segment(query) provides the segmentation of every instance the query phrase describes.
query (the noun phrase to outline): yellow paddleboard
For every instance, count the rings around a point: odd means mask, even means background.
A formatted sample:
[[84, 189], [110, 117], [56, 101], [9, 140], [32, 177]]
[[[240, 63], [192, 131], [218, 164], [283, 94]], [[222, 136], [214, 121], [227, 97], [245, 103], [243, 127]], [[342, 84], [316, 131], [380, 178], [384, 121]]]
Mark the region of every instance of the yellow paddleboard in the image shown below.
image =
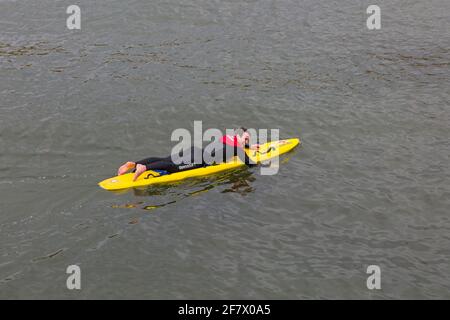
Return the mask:
[[[135, 181], [133, 181], [133, 173], [129, 173], [104, 180], [99, 182], [99, 186], [106, 190], [117, 190], [136, 187], [141, 187], [158, 183], [168, 183], [183, 180], [188, 178], [204, 176], [236, 168], [245, 165], [238, 157], [235, 157], [231, 162], [223, 163], [195, 169], [187, 170], [170, 174], [162, 175], [154, 171], [146, 171]], [[245, 150], [249, 158], [256, 163], [260, 163], [264, 161], [269, 160], [290, 151], [300, 143], [299, 139], [295, 138], [293, 139], [289, 139], [270, 142], [260, 145], [259, 150], [253, 150], [247, 149]]]

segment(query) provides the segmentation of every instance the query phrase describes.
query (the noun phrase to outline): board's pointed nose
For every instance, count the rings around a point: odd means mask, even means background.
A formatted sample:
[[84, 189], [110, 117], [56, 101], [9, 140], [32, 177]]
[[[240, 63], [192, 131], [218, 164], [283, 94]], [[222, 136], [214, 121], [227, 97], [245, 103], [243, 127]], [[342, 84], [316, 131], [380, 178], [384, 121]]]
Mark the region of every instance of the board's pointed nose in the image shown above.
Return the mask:
[[99, 186], [104, 189], [105, 189], [103, 182], [104, 181], [100, 182], [99, 181], [98, 186]]
[[102, 188], [106, 190], [108, 190], [107, 186], [110, 180], [111, 179], [108, 179], [104, 180], [98, 183], [98, 185]]

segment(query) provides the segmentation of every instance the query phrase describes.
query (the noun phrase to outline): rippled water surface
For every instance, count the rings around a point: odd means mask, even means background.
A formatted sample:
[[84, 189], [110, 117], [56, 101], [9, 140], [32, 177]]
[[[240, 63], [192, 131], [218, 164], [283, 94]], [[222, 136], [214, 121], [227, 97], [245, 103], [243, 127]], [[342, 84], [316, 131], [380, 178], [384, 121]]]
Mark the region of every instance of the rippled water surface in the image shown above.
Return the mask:
[[[450, 169], [450, 25], [448, 0], [376, 1], [382, 12], [382, 30], [368, 31], [366, 24], [368, 1], [254, 0], [77, 1], [82, 13], [81, 31], [66, 29], [67, 1], [0, 0], [0, 298], [289, 298], [366, 298], [450, 298]], [[280, 128], [281, 137], [301, 137], [304, 145], [284, 158], [277, 176], [263, 176], [254, 167], [168, 186], [117, 193], [102, 191], [96, 183], [113, 174], [121, 162], [151, 156], [163, 156], [171, 152], [170, 133], [177, 128], [192, 129], [194, 120], [203, 120], [203, 126], [223, 129], [241, 125], [257, 128]], [[66, 267], [75, 263], [82, 269], [82, 290], [66, 290]], [[372, 263], [381, 267], [382, 290], [369, 291], [366, 287], [366, 267]]]

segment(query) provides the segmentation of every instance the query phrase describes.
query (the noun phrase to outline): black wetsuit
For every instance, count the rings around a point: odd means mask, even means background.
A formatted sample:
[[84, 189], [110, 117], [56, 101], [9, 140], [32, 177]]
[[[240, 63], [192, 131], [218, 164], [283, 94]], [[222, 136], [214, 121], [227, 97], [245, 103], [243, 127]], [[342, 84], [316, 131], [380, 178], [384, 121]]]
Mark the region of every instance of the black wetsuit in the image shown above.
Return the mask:
[[[235, 147], [225, 144], [219, 144], [209, 155], [214, 158], [217, 153], [222, 154], [219, 161], [214, 163], [207, 163], [203, 157], [204, 149], [200, 149], [192, 146], [190, 150], [191, 156], [190, 162], [184, 162], [177, 164], [172, 160], [172, 156], [164, 157], [154, 157], [146, 158], [136, 162], [136, 164], [140, 164], [145, 165], [147, 170], [151, 170], [159, 172], [162, 174], [172, 173], [187, 170], [194, 169], [229, 161], [233, 156], [238, 156], [241, 161], [250, 166], [255, 164], [247, 155], [243, 149], [239, 147]], [[194, 155], [197, 153], [201, 156], [201, 163], [195, 163], [195, 159]], [[178, 155], [182, 157], [184, 150]]]

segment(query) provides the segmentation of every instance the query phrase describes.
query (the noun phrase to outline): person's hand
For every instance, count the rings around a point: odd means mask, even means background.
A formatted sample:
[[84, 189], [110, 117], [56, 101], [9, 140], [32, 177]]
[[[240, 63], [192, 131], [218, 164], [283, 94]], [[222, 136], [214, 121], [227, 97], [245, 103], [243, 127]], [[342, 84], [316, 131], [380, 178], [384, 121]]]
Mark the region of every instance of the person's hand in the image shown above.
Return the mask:
[[257, 144], [250, 146], [250, 149], [253, 150], [259, 150], [259, 146], [260, 148], [259, 144]]

